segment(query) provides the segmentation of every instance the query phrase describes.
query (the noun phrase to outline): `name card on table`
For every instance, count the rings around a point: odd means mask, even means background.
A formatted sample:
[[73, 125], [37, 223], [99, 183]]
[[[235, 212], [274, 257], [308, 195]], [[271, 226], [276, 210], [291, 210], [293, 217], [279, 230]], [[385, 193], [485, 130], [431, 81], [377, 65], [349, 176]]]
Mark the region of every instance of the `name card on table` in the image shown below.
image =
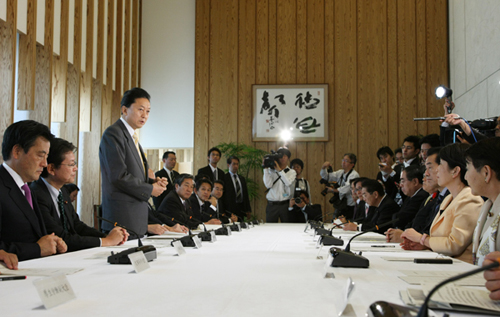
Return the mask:
[[196, 235], [197, 236], [193, 236], [193, 240], [195, 244], [195, 246], [198, 250], [199, 249], [202, 247], [202, 243], [200, 238]]
[[231, 236], [232, 234], [231, 230], [229, 226], [225, 227], [227, 228], [228, 236]]
[[211, 242], [216, 242], [217, 240], [215, 232], [213, 230], [211, 231], [210, 232], [211, 238]]
[[69, 282], [64, 274], [59, 274], [54, 276], [35, 280], [33, 283], [35, 286], [42, 302], [46, 309], [50, 309], [56, 306], [60, 305], [69, 301], [76, 298], [73, 290]]
[[128, 256], [137, 274], [145, 270], [150, 268], [150, 266], [143, 252], [139, 251], [140, 252], [136, 252], [129, 254], [128, 255]]
[[174, 248], [176, 251], [178, 256], [182, 256], [182, 255], [186, 254], [185, 248], [183, 246], [181, 241], [179, 240], [172, 242]]
[[331, 267], [333, 260], [334, 259], [330, 252], [328, 252], [329, 254], [324, 266], [323, 271], [323, 277], [326, 278], [335, 278], [335, 276], [333, 272], [333, 267]]

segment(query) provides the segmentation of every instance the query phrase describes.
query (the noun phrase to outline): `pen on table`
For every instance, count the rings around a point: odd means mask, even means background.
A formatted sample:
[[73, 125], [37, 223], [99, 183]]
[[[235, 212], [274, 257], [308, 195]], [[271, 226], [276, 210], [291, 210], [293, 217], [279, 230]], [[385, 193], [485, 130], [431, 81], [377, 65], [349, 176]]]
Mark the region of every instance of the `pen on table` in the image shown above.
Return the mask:
[[396, 246], [392, 245], [371, 245], [370, 247], [386, 248], [393, 248]]
[[17, 280], [21, 280], [26, 279], [26, 276], [8, 276], [6, 277], [0, 277], [0, 281]]

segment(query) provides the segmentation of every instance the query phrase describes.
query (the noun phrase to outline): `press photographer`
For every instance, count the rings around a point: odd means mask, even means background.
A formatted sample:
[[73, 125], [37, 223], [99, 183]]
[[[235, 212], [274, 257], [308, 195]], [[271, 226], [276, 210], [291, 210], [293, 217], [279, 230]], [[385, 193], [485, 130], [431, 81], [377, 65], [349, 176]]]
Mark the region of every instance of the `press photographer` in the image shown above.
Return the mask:
[[324, 163], [320, 172], [320, 175], [324, 181], [330, 183], [326, 185], [332, 185], [331, 183], [335, 182], [338, 184], [334, 186], [328, 186], [325, 188], [327, 193], [333, 193], [334, 195], [330, 201], [336, 210], [334, 215], [337, 217], [341, 215], [348, 219], [352, 218], [354, 207], [354, 200], [353, 200], [350, 188], [350, 180], [359, 177], [358, 171], [353, 170], [357, 160], [355, 153], [346, 153], [343, 158], [342, 163], [342, 168], [334, 172], [332, 165], [328, 161]]
[[264, 173], [263, 178], [264, 183], [267, 189], [266, 197], [268, 201], [266, 209], [266, 222], [276, 222], [280, 221], [283, 223], [292, 221], [288, 209], [289, 203], [293, 189], [291, 188], [296, 177], [296, 172], [288, 167], [289, 160], [291, 156], [291, 152], [285, 148], [281, 148], [276, 152], [265, 156], [263, 162]]
[[304, 192], [299, 192], [295, 191], [300, 195], [291, 199], [288, 210], [292, 215], [292, 222], [297, 223], [303, 223], [309, 220], [317, 220], [321, 219], [322, 215], [321, 205], [317, 204], [314, 205], [310, 204], [309, 196], [307, 192], [303, 191]]

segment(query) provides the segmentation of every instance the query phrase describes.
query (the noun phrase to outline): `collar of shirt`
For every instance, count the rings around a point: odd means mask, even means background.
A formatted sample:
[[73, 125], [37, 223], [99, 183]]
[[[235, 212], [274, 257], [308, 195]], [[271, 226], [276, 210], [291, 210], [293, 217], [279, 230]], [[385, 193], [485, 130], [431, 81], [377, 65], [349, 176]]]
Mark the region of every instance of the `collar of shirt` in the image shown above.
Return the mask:
[[183, 199], [179, 196], [180, 201], [181, 199], [181, 204], [184, 205], [185, 200]]
[[377, 207], [378, 208], [381, 204], [387, 195], [386, 193], [382, 198], [380, 202]]
[[3, 165], [7, 171], [11, 176], [23, 194], [24, 196], [25, 194], [25, 193], [23, 189], [21, 187], [25, 184], [20, 175], [4, 162], [3, 162], [2, 166]]
[[127, 129], [127, 130], [132, 137], [133, 137], [135, 130], [122, 118], [120, 118], [120, 119], [124, 124]]
[[404, 166], [406, 167], [411, 166], [409, 165], [413, 162], [412, 161], [416, 159], [416, 157], [413, 158], [406, 161], [404, 161]]
[[422, 187], [418, 189], [412, 196], [413, 197], [419, 193], [419, 191], [423, 189]]
[[441, 196], [445, 196], [447, 194], [448, 190], [446, 187], [438, 194]]
[[360, 205], [359, 204], [361, 200], [359, 197], [356, 201], [356, 204]]
[[229, 170], [229, 172], [231, 176], [231, 178], [234, 178], [234, 175], [239, 175], [235, 173], [234, 173]]
[[199, 203], [200, 207], [202, 207], [204, 203], [199, 197], [196, 193], [195, 195]]
[[45, 184], [46, 185], [53, 202], [56, 207], [56, 210], [58, 211], [59, 217], [61, 212], [63, 211], [59, 210], [58, 202], [58, 198], [60, 190], [59, 190], [54, 187], [46, 180], [42, 177], [42, 180]]
[[165, 167], [164, 168], [165, 172], [166, 171], [170, 178], [171, 178], [171, 176], [173, 172], [173, 170], [171, 171]]
[[215, 168], [210, 164], [207, 165], [211, 168], [212, 172], [213, 174], [217, 168], [216, 166]]

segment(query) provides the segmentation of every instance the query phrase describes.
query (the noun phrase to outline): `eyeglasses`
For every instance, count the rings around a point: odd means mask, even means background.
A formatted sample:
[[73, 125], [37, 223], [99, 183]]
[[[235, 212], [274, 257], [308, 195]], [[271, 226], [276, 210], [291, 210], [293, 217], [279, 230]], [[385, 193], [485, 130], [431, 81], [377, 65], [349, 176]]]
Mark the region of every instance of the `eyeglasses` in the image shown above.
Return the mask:
[[346, 159], [343, 159], [342, 162], [351, 163], [351, 161]]
[[62, 164], [62, 163], [59, 165], [63, 165], [71, 167], [76, 167], [77, 166], [77, 162], [75, 160], [73, 163], [69, 164]]

